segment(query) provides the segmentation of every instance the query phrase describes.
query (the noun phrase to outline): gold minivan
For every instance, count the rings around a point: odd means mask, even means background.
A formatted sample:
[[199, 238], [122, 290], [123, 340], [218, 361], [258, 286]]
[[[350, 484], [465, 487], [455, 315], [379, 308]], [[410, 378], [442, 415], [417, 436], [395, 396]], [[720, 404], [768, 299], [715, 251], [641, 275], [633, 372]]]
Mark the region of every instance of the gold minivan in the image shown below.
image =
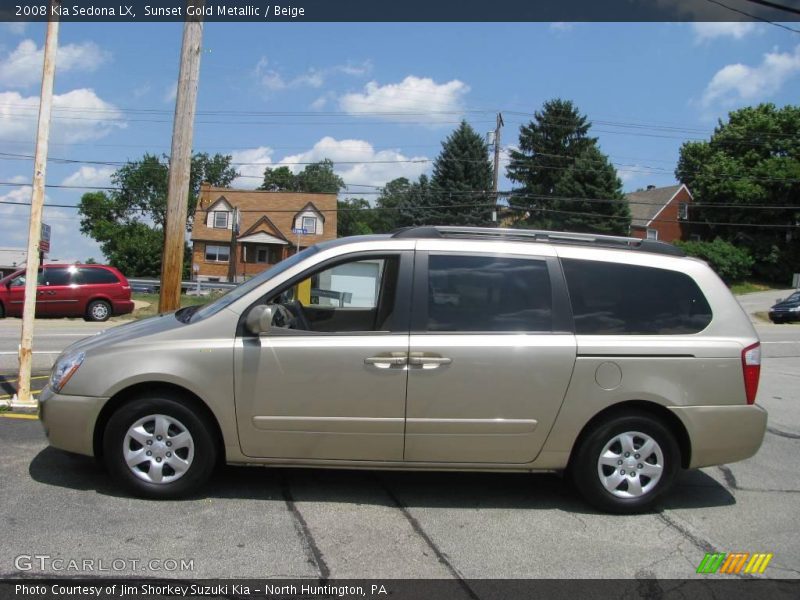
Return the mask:
[[704, 262], [689, 258], [670, 244], [630, 238], [521, 230], [418, 226], [389, 234], [339, 239], [308, 248], [207, 304], [116, 327], [72, 345], [61, 354], [40, 397], [40, 415], [52, 447], [102, 458], [115, 478], [135, 495], [169, 499], [198, 491], [217, 463], [346, 468], [566, 472], [589, 503], [609, 512], [643, 511], [670, 487], [679, 469], [734, 462], [752, 456], [762, 444], [767, 413], [754, 403], [760, 372], [760, 344], [752, 325], [725, 285]]

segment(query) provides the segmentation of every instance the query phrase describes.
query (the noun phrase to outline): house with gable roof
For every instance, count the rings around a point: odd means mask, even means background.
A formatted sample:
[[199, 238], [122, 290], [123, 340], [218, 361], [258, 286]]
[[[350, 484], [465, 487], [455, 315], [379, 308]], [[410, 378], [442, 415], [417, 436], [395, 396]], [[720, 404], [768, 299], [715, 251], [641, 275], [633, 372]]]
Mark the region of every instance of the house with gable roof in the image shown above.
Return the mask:
[[678, 184], [673, 186], [661, 187], [650, 185], [645, 189], [626, 194], [626, 199], [629, 204], [632, 219], [630, 231], [631, 236], [643, 239], [661, 240], [670, 243], [679, 240], [688, 240], [691, 236], [689, 225], [689, 208], [694, 198], [685, 184]]
[[337, 237], [337, 194], [257, 191], [214, 187], [204, 184], [201, 189], [194, 217], [191, 237], [193, 274], [200, 281], [243, 281], [304, 248]]

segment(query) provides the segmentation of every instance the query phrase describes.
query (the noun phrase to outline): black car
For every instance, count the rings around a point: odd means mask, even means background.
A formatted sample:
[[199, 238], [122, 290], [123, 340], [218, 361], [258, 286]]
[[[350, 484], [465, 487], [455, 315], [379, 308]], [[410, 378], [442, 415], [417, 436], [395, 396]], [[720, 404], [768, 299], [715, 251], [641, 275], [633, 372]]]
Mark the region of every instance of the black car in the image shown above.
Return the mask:
[[776, 324], [794, 321], [800, 321], [800, 291], [796, 291], [787, 298], [779, 301], [771, 307], [768, 314], [771, 321]]

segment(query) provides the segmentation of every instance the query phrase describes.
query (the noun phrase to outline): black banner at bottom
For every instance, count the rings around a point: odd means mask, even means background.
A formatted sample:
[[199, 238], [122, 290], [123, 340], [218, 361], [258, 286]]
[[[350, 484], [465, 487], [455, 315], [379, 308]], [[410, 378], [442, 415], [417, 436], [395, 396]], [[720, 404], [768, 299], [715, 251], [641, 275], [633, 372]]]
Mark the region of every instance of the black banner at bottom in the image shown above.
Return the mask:
[[728, 600], [768, 598], [774, 600], [800, 597], [800, 580], [779, 580], [755, 578], [728, 578], [712, 575], [690, 580], [658, 579], [621, 580], [617, 579], [590, 580], [586, 579], [494, 580], [490, 579], [460, 580], [408, 580], [394, 579], [358, 580], [352, 579], [330, 580], [299, 579], [289, 580], [229, 580], [97, 579], [0, 579], [0, 600], [65, 600], [114, 599], [127, 600], [184, 598], [191, 599], [265, 600], [320, 599], [417, 600], [431, 598], [451, 600], [484, 600], [549, 598], [638, 599], [685, 598], [699, 600], [724, 598]]

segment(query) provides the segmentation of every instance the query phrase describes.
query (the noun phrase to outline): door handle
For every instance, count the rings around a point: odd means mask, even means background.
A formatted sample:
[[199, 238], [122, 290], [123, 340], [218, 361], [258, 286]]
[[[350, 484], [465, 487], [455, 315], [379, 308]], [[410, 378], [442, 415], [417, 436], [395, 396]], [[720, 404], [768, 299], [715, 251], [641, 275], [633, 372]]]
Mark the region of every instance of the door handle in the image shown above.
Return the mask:
[[364, 359], [364, 365], [373, 366], [380, 369], [387, 369], [393, 367], [406, 366], [408, 363], [408, 358], [406, 352], [394, 353], [369, 357]]
[[426, 356], [414, 355], [413, 352], [409, 359], [409, 365], [416, 366], [420, 366], [424, 369], [434, 369], [444, 365], [448, 365], [452, 363], [452, 359], [447, 357], [435, 356]]

